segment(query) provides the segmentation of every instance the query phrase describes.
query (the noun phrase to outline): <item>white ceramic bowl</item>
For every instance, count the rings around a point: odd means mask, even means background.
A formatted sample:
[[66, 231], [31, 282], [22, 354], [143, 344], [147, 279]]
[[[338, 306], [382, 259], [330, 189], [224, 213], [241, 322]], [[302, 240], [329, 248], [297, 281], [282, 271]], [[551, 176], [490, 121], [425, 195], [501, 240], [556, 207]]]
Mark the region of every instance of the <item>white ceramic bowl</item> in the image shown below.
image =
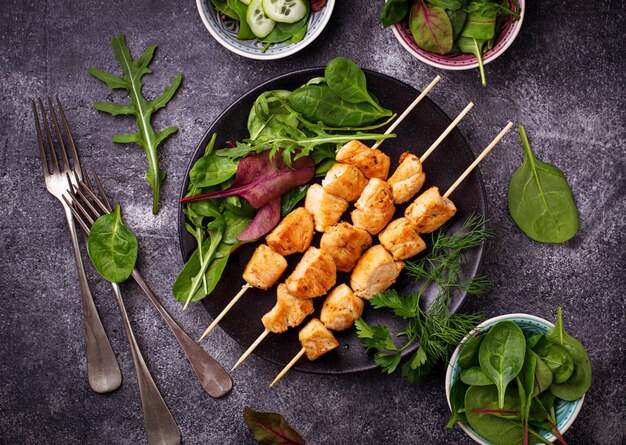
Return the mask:
[[[405, 21], [392, 26], [393, 32], [396, 38], [406, 50], [419, 60], [425, 63], [438, 68], [449, 70], [466, 70], [478, 67], [478, 61], [474, 55], [468, 54], [440, 55], [426, 51], [418, 47], [411, 33], [407, 22]], [[493, 48], [483, 54], [483, 64], [485, 65], [494, 60], [506, 51], [513, 42], [521, 29], [525, 13], [525, 0], [518, 0], [518, 4], [520, 9], [520, 19], [516, 21], [509, 19], [505, 22]]]
[[264, 44], [256, 40], [238, 40], [236, 36], [239, 25], [237, 21], [229, 19], [223, 20], [220, 12], [216, 10], [211, 0], [196, 0], [198, 12], [205, 26], [214, 38], [223, 46], [229, 50], [243, 57], [260, 60], [274, 60], [289, 56], [303, 49], [318, 37], [330, 19], [336, 0], [328, 0], [326, 6], [317, 12], [311, 13], [308, 24], [308, 30], [303, 40], [294, 44], [287, 44], [281, 43], [273, 44], [263, 53]]
[[[460, 376], [461, 369], [458, 363], [459, 357], [462, 347], [468, 340], [479, 332], [484, 332], [500, 321], [508, 320], [515, 322], [522, 330], [526, 336], [545, 333], [555, 325], [543, 319], [532, 315], [519, 313], [517, 314], [508, 314], [489, 319], [477, 326], [476, 330], [471, 331], [462, 341], [453, 353], [446, 373], [445, 384], [446, 397], [451, 410], [450, 397], [450, 392], [452, 385]], [[584, 397], [572, 402], [568, 402], [560, 400], [555, 404], [556, 417], [557, 421], [556, 426], [560, 433], [563, 434], [568, 430], [578, 415], [583, 405]], [[476, 442], [482, 445], [493, 445], [492, 442], [486, 440], [480, 436], [468, 425], [461, 423], [457, 423], [466, 433], [470, 437]], [[539, 431], [541, 435], [551, 442], [557, 439], [552, 433]]]

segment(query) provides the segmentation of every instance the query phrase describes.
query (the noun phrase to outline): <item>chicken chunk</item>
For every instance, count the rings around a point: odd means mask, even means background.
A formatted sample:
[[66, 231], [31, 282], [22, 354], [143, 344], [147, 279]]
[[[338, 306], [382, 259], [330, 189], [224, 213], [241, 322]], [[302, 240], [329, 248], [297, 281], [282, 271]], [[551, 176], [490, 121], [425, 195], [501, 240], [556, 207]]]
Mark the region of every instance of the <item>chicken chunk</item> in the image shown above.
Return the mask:
[[313, 217], [310, 212], [303, 207], [299, 207], [288, 214], [270, 234], [266, 238], [266, 243], [278, 253], [285, 256], [298, 252], [303, 252], [310, 246], [314, 233], [314, 226]]
[[457, 210], [452, 201], [441, 196], [437, 187], [431, 187], [423, 193], [411, 204], [407, 208], [405, 212], [405, 216], [410, 222], [418, 233], [430, 233], [439, 228], [455, 214]]
[[352, 219], [354, 226], [367, 230], [370, 234], [374, 235], [381, 231], [389, 222], [395, 212], [395, 208], [392, 195], [391, 186], [386, 182], [377, 178], [372, 178], [355, 204], [355, 209], [351, 214]]
[[329, 254], [334, 260], [337, 270], [344, 272], [349, 272], [353, 269], [362, 253], [372, 245], [372, 238], [366, 230], [353, 226], [346, 222], [342, 222], [334, 226], [328, 228], [321, 239], [320, 246], [321, 250]]
[[306, 355], [309, 360], [314, 360], [326, 353], [338, 347], [339, 343], [335, 338], [330, 330], [318, 319], [312, 319], [299, 333], [298, 337], [301, 344], [305, 351]]
[[379, 239], [380, 243], [386, 250], [392, 254], [394, 261], [403, 260], [414, 256], [426, 249], [426, 244], [406, 218], [398, 218], [390, 223], [379, 235]]
[[305, 203], [305, 207], [313, 216], [316, 231], [323, 232], [330, 226], [337, 224], [344, 212], [348, 209], [349, 205], [348, 201], [336, 195], [326, 192], [322, 186], [318, 184], [312, 184], [307, 193]]
[[404, 262], [396, 262], [391, 255], [382, 245], [375, 245], [366, 251], [361, 258], [352, 272], [350, 282], [350, 286], [353, 290], [356, 296], [364, 299], [369, 299], [378, 293], [383, 292], [389, 288], [396, 280], [404, 266]]
[[351, 289], [345, 284], [341, 284], [332, 290], [324, 302], [320, 315], [320, 319], [328, 329], [338, 331], [342, 331], [351, 327], [354, 322], [361, 317], [364, 306], [364, 301], [354, 295]]
[[417, 156], [408, 152], [404, 152], [400, 158], [400, 164], [394, 173], [387, 181], [392, 187], [393, 200], [395, 204], [399, 204], [407, 202], [418, 193], [424, 184], [426, 176], [422, 169], [422, 164]]
[[285, 282], [288, 292], [299, 298], [308, 299], [323, 295], [335, 285], [336, 279], [336, 267], [332, 257], [328, 254], [315, 247], [310, 247], [306, 252], [292, 273]]
[[336, 160], [341, 163], [353, 165], [359, 169], [368, 179], [377, 178], [384, 180], [387, 178], [390, 166], [390, 157], [378, 149], [373, 149], [369, 147], [357, 140], [353, 140], [343, 146], [336, 155]]
[[270, 247], [263, 244], [256, 249], [244, 270], [243, 275], [244, 280], [249, 284], [257, 288], [264, 290], [268, 289], [275, 284], [286, 269], [288, 264], [285, 258]]
[[327, 173], [322, 183], [323, 188], [329, 193], [340, 197], [349, 202], [355, 201], [361, 194], [368, 182], [367, 178], [363, 174], [357, 167], [347, 164], [335, 163]]
[[294, 296], [289, 293], [285, 284], [280, 284], [277, 289], [277, 301], [274, 307], [262, 317], [262, 322], [265, 328], [274, 333], [281, 333], [285, 331], [290, 327], [298, 326], [308, 315], [312, 314], [314, 309], [312, 300], [304, 300]]

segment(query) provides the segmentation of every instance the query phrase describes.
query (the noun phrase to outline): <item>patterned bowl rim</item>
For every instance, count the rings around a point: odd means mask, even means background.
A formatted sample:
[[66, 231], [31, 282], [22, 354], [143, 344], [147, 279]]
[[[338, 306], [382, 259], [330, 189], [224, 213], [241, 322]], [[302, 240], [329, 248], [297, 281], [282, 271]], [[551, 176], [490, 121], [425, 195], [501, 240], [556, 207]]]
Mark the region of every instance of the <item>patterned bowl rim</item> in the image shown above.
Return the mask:
[[[426, 51], [412, 46], [402, 30], [402, 24], [396, 24], [391, 27], [396, 38], [405, 49], [415, 57], [421, 61], [434, 67], [452, 71], [463, 70], [468, 70], [478, 67], [478, 61], [472, 56], [475, 61], [467, 64], [455, 64], [433, 60], [435, 58], [444, 60], [447, 56], [431, 55]], [[512, 24], [501, 42], [496, 44], [495, 48], [485, 53], [483, 57], [483, 64], [486, 65], [497, 58], [506, 51], [515, 40], [521, 29], [525, 14], [526, 9], [525, 0], [517, 0], [520, 7], [520, 19]]]
[[[542, 318], [533, 315], [522, 313], [514, 313], [494, 317], [483, 322], [464, 337], [455, 350], [451, 357], [447, 368], [445, 380], [445, 388], [447, 403], [451, 411], [450, 395], [450, 391], [452, 384], [452, 377], [463, 345], [472, 337], [485, 328], [489, 328], [499, 322], [504, 320], [519, 321], [533, 321], [543, 326], [546, 332], [555, 325], [554, 324]], [[569, 429], [581, 411], [585, 396], [575, 401], [567, 402], [564, 403], [573, 405], [574, 409], [559, 430], [562, 435]], [[482, 445], [493, 445], [492, 442], [487, 441], [475, 432], [470, 426], [459, 422], [457, 423], [466, 434], [476, 442]], [[557, 438], [551, 433], [546, 434], [541, 434], [548, 440], [553, 442]]]
[[225, 48], [243, 57], [258, 60], [275, 60], [290, 56], [303, 49], [315, 40], [319, 36], [326, 26], [330, 19], [335, 5], [335, 0], [328, 0], [324, 8], [314, 14], [321, 14], [321, 19], [320, 26], [311, 33], [307, 33], [305, 38], [301, 41], [297, 43], [289, 45], [290, 47], [280, 52], [270, 54], [266, 53], [257, 53], [242, 50], [233, 46], [217, 31], [211, 26], [210, 19], [206, 16], [203, 4], [206, 0], [196, 0], [196, 5], [200, 16], [205, 26], [213, 37]]

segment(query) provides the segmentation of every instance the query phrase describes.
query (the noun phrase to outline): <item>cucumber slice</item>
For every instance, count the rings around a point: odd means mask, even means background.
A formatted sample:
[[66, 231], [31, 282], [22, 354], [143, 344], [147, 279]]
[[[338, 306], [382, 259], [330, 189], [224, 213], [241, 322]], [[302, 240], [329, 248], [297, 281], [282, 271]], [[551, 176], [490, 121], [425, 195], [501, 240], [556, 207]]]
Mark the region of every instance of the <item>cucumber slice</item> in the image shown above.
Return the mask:
[[246, 15], [246, 20], [251, 30], [256, 37], [263, 38], [267, 36], [273, 29], [275, 25], [275, 21], [267, 17], [262, 6], [262, 0], [252, 0], [248, 7]]
[[304, 2], [308, 0], [262, 0], [262, 5], [266, 15], [271, 19], [277, 22], [286, 23], [293, 23], [302, 19], [307, 14], [307, 4]]

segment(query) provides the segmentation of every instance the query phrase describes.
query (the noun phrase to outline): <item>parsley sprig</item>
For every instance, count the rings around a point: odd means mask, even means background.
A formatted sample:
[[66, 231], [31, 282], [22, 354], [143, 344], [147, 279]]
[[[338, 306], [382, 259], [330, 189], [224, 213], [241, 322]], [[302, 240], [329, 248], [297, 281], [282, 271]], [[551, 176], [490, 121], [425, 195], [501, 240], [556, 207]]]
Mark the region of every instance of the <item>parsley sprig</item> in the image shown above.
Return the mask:
[[[361, 318], [356, 323], [357, 333], [367, 351], [376, 350], [374, 357], [375, 363], [382, 368], [383, 372], [392, 373], [398, 368], [402, 357], [402, 352], [417, 341], [420, 343], [419, 348], [402, 366], [402, 375], [413, 383], [430, 371], [437, 363], [448, 360], [450, 353], [470, 330], [485, 318], [480, 314], [450, 313], [448, 306], [453, 292], [458, 291], [465, 292], [470, 295], [478, 295], [486, 292], [492, 287], [486, 276], [477, 276], [463, 281], [460, 275], [465, 251], [478, 246], [487, 239], [492, 237], [491, 231], [485, 228], [485, 218], [473, 215], [468, 217], [459, 233], [448, 234], [445, 225], [432, 235], [432, 248], [429, 254], [415, 261], [405, 263], [407, 272], [422, 283], [417, 291], [407, 295], [400, 295], [394, 288], [376, 295], [369, 301], [375, 309], [391, 309], [396, 316], [406, 320], [406, 328], [397, 335], [406, 339], [402, 346], [397, 346], [388, 327], [379, 325], [371, 326]], [[437, 296], [426, 310], [420, 306], [423, 294], [432, 286], [436, 286]]]

